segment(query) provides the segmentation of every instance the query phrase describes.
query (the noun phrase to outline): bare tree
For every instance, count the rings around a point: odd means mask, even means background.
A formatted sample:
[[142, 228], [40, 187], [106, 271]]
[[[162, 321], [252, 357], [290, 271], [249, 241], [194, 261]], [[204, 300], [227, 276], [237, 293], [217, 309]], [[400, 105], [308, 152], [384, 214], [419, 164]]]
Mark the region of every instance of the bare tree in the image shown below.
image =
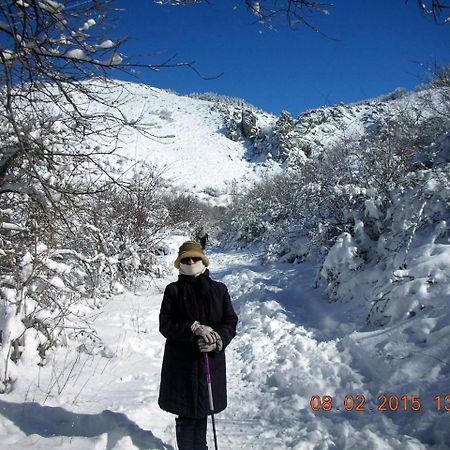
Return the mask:
[[[102, 193], [121, 189], [131, 197], [144, 189], [137, 190], [114, 174], [108, 165], [116, 150], [120, 133], [125, 126], [147, 132], [139, 123], [139, 117], [125, 117], [120, 108], [129, 98], [125, 87], [118, 88], [112, 81], [102, 79], [113, 70], [131, 70], [120, 51], [123, 41], [113, 42], [104, 34], [111, 10], [110, 0], [67, 1], [63, 3], [51, 0], [1, 0], [0, 8], [0, 304], [0, 391], [10, 390], [15, 377], [14, 364], [22, 357], [26, 345], [34, 346], [36, 356], [43, 361], [47, 350], [62, 339], [92, 337], [94, 333], [85, 331], [88, 325], [76, 312], [78, 302], [95, 307], [98, 298], [111, 292], [119, 273], [120, 254], [125, 255], [124, 250], [105, 244], [109, 237], [101, 227], [96, 227], [92, 199], [99, 199]], [[149, 225], [149, 218], [142, 218], [141, 228]], [[155, 70], [162, 65], [145, 65]], [[146, 190], [156, 187], [148, 184]]]

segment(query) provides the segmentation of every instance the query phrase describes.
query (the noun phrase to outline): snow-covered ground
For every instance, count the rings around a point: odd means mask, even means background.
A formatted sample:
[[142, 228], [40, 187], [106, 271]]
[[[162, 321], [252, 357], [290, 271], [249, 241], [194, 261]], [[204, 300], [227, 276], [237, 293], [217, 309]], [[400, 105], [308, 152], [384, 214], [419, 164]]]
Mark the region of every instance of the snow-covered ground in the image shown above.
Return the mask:
[[[364, 307], [355, 303], [330, 303], [314, 285], [318, 268], [310, 264], [261, 266], [256, 252], [227, 252], [215, 247], [209, 250], [212, 276], [227, 284], [240, 319], [237, 336], [227, 348], [229, 407], [216, 418], [220, 450], [253, 449], [263, 450], [302, 449], [446, 449], [450, 440], [450, 416], [448, 394], [448, 341], [433, 346], [432, 356], [419, 343], [403, 345], [404, 333], [411, 329], [411, 321], [395, 327], [371, 330], [364, 327]], [[39, 369], [31, 365], [18, 381], [12, 393], [0, 398], [0, 449], [29, 449], [114, 450], [176, 448], [173, 416], [160, 410], [157, 401], [164, 338], [158, 333], [158, 314], [164, 286], [177, 276], [174, 271], [169, 277], [153, 281], [111, 299], [99, 312], [94, 321], [105, 346], [94, 344], [82, 352], [60, 348], [46, 366]], [[310, 404], [312, 396], [333, 396], [332, 410], [314, 412]], [[429, 358], [440, 358], [443, 363], [433, 365], [433, 374], [426, 368]], [[382, 410], [382, 392], [389, 400]], [[167, 255], [168, 265], [175, 255]], [[318, 406], [318, 399], [313, 398], [313, 406]], [[441, 412], [436, 410], [440, 399]]]

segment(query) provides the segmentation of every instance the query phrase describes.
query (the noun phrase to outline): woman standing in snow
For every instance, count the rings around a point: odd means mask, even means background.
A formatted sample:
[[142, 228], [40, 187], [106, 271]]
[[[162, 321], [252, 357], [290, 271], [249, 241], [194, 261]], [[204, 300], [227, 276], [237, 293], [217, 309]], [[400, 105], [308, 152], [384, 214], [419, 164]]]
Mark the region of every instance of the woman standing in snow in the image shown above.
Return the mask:
[[176, 419], [176, 434], [179, 450], [207, 450], [206, 438], [207, 416], [210, 412], [209, 407], [208, 391], [204, 365], [204, 353], [208, 353], [210, 366], [213, 397], [215, 413], [223, 411], [227, 407], [225, 349], [236, 333], [237, 317], [233, 309], [227, 288], [224, 284], [211, 279], [207, 268], [209, 261], [199, 244], [194, 241], [187, 241], [179, 249], [178, 256], [173, 265], [179, 269], [178, 281], [171, 283], [166, 287], [159, 316], [160, 331], [166, 339], [161, 375], [160, 393], [158, 403], [163, 410], [179, 415]]

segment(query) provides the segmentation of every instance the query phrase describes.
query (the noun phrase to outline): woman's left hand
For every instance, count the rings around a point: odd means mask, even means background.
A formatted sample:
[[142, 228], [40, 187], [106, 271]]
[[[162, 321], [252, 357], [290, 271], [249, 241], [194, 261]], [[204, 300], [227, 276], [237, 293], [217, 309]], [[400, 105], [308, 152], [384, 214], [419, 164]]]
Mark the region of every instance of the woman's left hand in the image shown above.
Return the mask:
[[205, 353], [211, 352], [217, 348], [217, 341], [210, 344], [205, 342], [201, 337], [198, 341], [197, 341], [200, 352]]

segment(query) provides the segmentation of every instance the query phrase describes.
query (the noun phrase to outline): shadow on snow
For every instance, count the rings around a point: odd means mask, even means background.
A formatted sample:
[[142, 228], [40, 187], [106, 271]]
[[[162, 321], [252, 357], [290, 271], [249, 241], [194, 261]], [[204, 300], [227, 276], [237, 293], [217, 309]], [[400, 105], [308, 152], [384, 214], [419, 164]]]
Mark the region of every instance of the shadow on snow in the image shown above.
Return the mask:
[[141, 450], [147, 449], [166, 450], [173, 450], [172, 446], [164, 443], [150, 431], [142, 429], [124, 414], [105, 410], [98, 414], [80, 414], [71, 412], [59, 407], [43, 406], [37, 403], [12, 403], [0, 400], [0, 413], [14, 423], [21, 431], [27, 435], [35, 434], [47, 438], [60, 436], [73, 437], [94, 437], [107, 433], [107, 443], [106, 450], [112, 449], [120, 439], [126, 436], [130, 437], [134, 445]]

